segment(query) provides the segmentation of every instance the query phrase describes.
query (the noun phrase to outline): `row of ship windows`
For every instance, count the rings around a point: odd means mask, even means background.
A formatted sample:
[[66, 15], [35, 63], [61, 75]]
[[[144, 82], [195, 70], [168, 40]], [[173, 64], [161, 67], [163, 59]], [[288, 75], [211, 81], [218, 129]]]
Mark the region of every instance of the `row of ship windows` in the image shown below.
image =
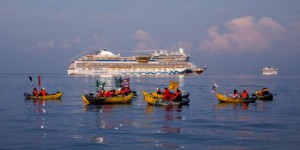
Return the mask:
[[[160, 65], [158, 64], [153, 64], [149, 65], [145, 64], [132, 65], [124, 64], [120, 65], [112, 64], [87, 64], [79, 63], [78, 62], [77, 67], [82, 67], [82, 68], [86, 67], [101, 68], [138, 68], [143, 67], [160, 68], [166, 68], [171, 67], [169, 68], [183, 67], [187, 66], [186, 62], [185, 64], [175, 64], [177, 65], [171, 64]], [[189, 64], [188, 66], [190, 66]]]
[[102, 66], [104, 67], [99, 66], [93, 67], [95, 66], [79, 66], [76, 68], [96, 68], [94, 69], [101, 68], [158, 68], [156, 69], [163, 68], [184, 68], [188, 66], [184, 66], [180, 65], [181, 66], [167, 66], [161, 67], [163, 66], [157, 67], [153, 67], [155, 66], [149, 67], [139, 67], [125, 66], [121, 66], [115, 67], [111, 66], [107, 67], [109, 66]]

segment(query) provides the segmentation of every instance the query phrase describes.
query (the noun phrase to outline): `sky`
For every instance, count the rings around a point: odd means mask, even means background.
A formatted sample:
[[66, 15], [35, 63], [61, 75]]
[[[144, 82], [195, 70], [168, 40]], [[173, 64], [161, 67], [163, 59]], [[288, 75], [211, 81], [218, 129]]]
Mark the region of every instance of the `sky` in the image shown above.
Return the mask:
[[105, 48], [125, 56], [137, 55], [136, 50], [146, 50], [161, 49], [176, 50], [180, 47], [184, 48], [186, 52], [191, 55], [191, 61], [198, 66], [202, 67], [207, 64], [208, 69], [204, 74], [213, 75], [261, 75], [263, 67], [270, 66], [279, 68], [279, 75], [300, 75], [300, 0], [294, 0], [183, 0], [74, 0], [0, 0], [0, 74], [67, 74], [67, 70], [70, 60], [84, 51], [91, 51]]

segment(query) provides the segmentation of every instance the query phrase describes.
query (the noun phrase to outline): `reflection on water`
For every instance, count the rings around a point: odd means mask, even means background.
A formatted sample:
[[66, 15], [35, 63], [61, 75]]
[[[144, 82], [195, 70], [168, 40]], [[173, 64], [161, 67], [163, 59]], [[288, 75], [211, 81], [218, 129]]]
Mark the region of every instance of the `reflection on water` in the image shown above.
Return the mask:
[[154, 108], [157, 107], [152, 105], [147, 105], [145, 109], [145, 113], [148, 114], [152, 114], [154, 112]]
[[33, 129], [38, 131], [38, 133], [31, 133], [33, 134], [32, 139], [33, 137], [32, 141], [34, 145], [38, 145], [44, 140], [47, 138], [47, 129], [48, 129], [46, 116], [47, 114], [47, 105], [50, 104], [57, 104], [62, 102], [59, 100], [24, 100], [26, 101], [27, 109], [28, 113], [27, 114], [28, 121], [32, 122], [31, 123], [30, 127]]
[[95, 112], [96, 118], [96, 122], [95, 126], [102, 129], [109, 129], [119, 130], [119, 128], [122, 128], [124, 124], [128, 124], [130, 121], [125, 114], [120, 114], [119, 109], [123, 107], [127, 107], [131, 105], [129, 104], [123, 104], [119, 105], [89, 105], [84, 107], [84, 111], [89, 112]]
[[175, 113], [177, 112], [181, 112], [182, 110], [182, 108], [177, 106], [169, 105], [165, 107], [164, 122], [164, 123], [161, 128], [161, 131], [164, 133], [179, 133], [181, 132], [181, 128], [177, 126], [171, 125], [173, 124], [168, 122], [179, 121], [185, 120], [184, 119], [184, 117], [180, 114], [182, 113]]
[[225, 109], [230, 108], [233, 110], [240, 110], [244, 111], [249, 109], [249, 103], [235, 103], [223, 102], [219, 102], [216, 107], [217, 110]]

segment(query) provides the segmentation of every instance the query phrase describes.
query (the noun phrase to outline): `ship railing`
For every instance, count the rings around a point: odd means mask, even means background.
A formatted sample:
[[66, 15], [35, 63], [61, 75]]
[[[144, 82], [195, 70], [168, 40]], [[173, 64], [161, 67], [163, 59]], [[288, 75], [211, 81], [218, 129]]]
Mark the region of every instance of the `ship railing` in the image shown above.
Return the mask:
[[80, 57], [89, 52], [87, 51], [89, 50], [84, 50], [83, 52], [76, 56], [71, 59], [72, 62], [79, 59]]

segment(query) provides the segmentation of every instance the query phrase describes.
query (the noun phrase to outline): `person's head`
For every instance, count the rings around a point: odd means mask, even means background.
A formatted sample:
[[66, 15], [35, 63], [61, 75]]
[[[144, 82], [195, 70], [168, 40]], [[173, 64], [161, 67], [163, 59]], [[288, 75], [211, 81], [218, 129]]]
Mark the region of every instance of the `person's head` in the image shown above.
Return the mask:
[[44, 86], [42, 89], [43, 90], [45, 90]]
[[246, 90], [243, 90], [243, 92], [246, 92]]
[[33, 90], [37, 90], [34, 86]]
[[237, 91], [238, 90], [234, 89], [234, 93], [237, 93]]

